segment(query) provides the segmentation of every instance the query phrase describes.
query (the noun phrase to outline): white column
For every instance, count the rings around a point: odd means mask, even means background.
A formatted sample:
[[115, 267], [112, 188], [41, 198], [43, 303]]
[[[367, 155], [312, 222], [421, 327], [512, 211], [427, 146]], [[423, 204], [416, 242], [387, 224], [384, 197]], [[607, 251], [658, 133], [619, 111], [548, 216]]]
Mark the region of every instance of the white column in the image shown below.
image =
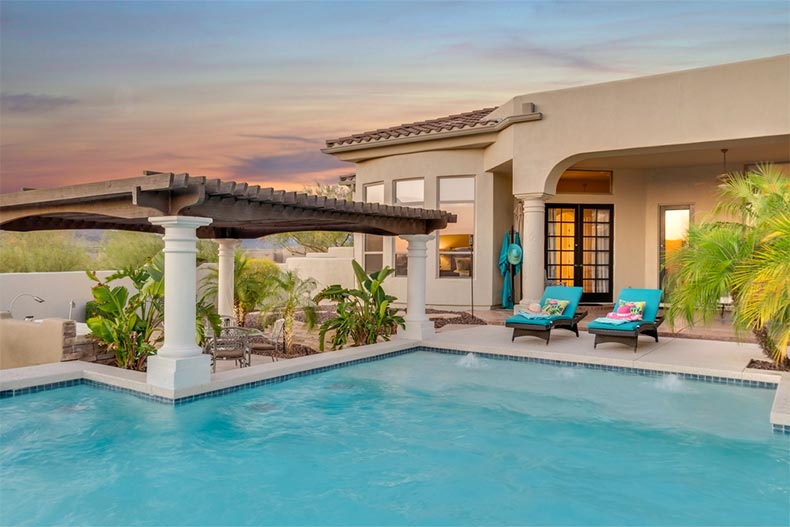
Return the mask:
[[236, 247], [240, 244], [240, 240], [232, 239], [219, 239], [215, 241], [219, 244], [218, 273], [218, 287], [217, 310], [219, 315], [223, 317], [235, 317], [234, 304], [235, 266], [234, 257]]
[[148, 358], [147, 377], [148, 384], [171, 390], [210, 383], [210, 356], [203, 354], [196, 342], [196, 261], [197, 245], [196, 228], [212, 223], [212, 218], [181, 216], [149, 217], [150, 223], [164, 227], [165, 280], [164, 315], [164, 342], [157, 354]]
[[545, 201], [550, 195], [539, 193], [529, 193], [514, 196], [522, 202], [523, 210], [523, 222], [521, 233], [523, 252], [522, 269], [521, 273], [522, 279], [522, 297], [520, 305], [515, 306], [515, 310], [526, 309], [527, 303], [538, 301], [542, 296], [545, 284], [544, 277], [545, 209]]
[[434, 239], [434, 235], [403, 235], [399, 237], [408, 242], [407, 302], [407, 313], [405, 317], [405, 329], [399, 332], [399, 337], [418, 340], [424, 340], [433, 337], [435, 333], [433, 322], [428, 319], [425, 309], [426, 270], [427, 250], [427, 242]]

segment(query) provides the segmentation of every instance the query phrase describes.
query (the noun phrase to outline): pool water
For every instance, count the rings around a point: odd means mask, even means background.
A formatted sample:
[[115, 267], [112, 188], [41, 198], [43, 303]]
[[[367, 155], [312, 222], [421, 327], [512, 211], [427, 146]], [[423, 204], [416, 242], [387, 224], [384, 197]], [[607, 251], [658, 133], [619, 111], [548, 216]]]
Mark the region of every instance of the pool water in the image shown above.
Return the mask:
[[769, 412], [775, 391], [682, 380], [674, 376], [648, 377], [611, 372], [424, 352], [415, 352], [174, 407], [84, 385], [0, 400], [0, 523], [6, 525], [403, 525], [626, 525], [787, 525], [790, 520], [790, 438], [770, 431]]

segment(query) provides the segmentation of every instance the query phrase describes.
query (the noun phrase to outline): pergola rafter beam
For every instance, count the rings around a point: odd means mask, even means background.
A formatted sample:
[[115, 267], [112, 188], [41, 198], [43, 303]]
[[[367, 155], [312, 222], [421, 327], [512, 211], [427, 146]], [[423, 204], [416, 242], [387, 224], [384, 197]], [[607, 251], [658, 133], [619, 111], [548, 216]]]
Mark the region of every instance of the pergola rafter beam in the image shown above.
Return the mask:
[[441, 211], [371, 203], [352, 202], [228, 181], [171, 173], [148, 172], [141, 177], [0, 195], [0, 229], [20, 231], [90, 228], [161, 232], [159, 227], [149, 223], [148, 218], [162, 216], [184, 216], [213, 218], [211, 225], [198, 228], [197, 233], [200, 238], [252, 238], [281, 232], [331, 230], [387, 235], [414, 234], [427, 234], [457, 220], [454, 215]]

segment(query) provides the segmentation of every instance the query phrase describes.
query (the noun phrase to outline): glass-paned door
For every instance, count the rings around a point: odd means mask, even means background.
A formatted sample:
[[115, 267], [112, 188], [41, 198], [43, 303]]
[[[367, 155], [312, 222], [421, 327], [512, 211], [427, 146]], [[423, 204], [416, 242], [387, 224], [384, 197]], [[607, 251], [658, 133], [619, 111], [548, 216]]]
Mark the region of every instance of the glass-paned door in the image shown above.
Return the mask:
[[613, 230], [613, 205], [569, 205], [551, 204], [546, 206], [546, 250], [545, 261], [547, 278], [550, 282], [561, 283], [570, 286], [581, 286], [583, 290], [582, 301], [589, 302], [612, 302]]
[[672, 257], [679, 249], [687, 244], [688, 230], [692, 214], [692, 205], [664, 205], [659, 208], [660, 219], [659, 248], [659, 287], [664, 290], [664, 298], [668, 298], [669, 286], [667, 282], [667, 276], [671, 271]]

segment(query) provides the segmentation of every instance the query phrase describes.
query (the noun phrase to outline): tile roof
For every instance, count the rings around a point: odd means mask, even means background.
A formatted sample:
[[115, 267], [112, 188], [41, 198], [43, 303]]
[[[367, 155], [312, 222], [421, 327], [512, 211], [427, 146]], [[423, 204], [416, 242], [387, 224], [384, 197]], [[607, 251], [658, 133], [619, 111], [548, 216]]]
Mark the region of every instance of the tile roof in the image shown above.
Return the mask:
[[424, 135], [455, 130], [493, 126], [499, 121], [495, 120], [486, 120], [486, 116], [497, 108], [491, 107], [464, 113], [442, 117], [418, 122], [402, 124], [394, 127], [365, 132], [335, 139], [326, 140], [327, 148], [356, 144], [366, 143], [411, 136]]

